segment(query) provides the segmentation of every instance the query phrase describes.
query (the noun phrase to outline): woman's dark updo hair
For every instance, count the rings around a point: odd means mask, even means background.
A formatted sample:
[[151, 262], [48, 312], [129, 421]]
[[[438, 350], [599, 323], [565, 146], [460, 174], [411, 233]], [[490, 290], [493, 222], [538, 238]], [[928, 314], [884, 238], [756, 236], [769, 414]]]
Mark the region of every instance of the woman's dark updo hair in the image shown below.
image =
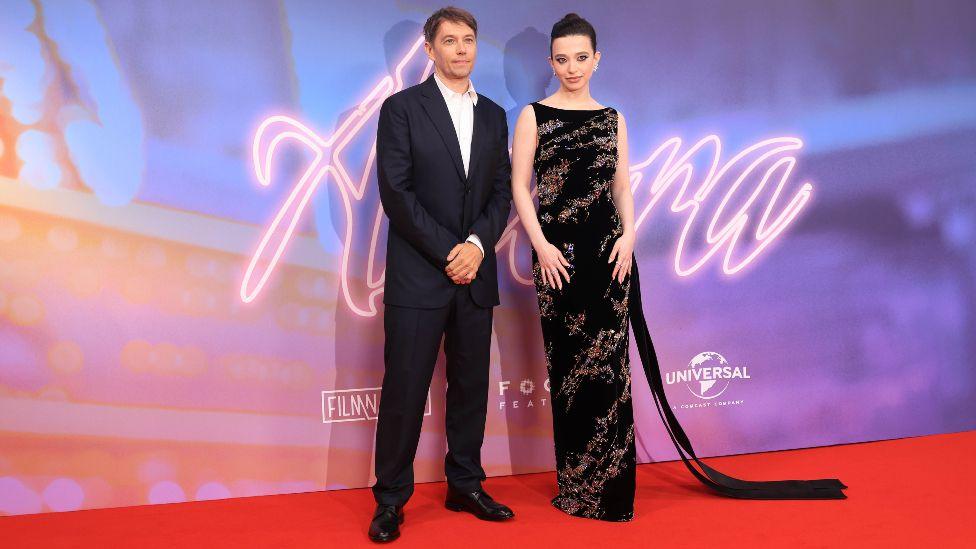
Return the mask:
[[562, 37], [576, 35], [589, 36], [594, 53], [596, 50], [596, 35], [594, 27], [586, 20], [575, 13], [568, 13], [561, 19], [554, 24], [551, 31], [550, 56], [552, 53], [552, 45], [555, 39]]

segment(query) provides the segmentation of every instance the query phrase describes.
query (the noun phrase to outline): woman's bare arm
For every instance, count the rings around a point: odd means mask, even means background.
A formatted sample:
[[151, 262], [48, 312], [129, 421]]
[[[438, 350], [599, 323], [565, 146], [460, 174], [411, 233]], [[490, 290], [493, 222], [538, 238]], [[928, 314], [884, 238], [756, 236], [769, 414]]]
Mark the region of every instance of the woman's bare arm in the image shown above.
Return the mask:
[[626, 122], [623, 115], [618, 112], [617, 144], [618, 156], [616, 169], [611, 189], [612, 198], [622, 223], [623, 233], [616, 242], [610, 256], [610, 261], [618, 261], [611, 277], [617, 277], [620, 282], [630, 273], [632, 256], [636, 238], [634, 222], [634, 204], [630, 181], [628, 141]]
[[536, 252], [542, 271], [543, 281], [553, 287], [562, 288], [562, 278], [555, 273], [561, 273], [568, 284], [569, 275], [565, 268], [569, 264], [563, 256], [560, 250], [548, 242], [538, 221], [535, 207], [532, 200], [530, 188], [534, 157], [537, 145], [537, 132], [535, 115], [532, 105], [527, 105], [521, 112], [516, 122], [513, 140], [512, 163], [512, 194], [515, 207], [524, 228]]

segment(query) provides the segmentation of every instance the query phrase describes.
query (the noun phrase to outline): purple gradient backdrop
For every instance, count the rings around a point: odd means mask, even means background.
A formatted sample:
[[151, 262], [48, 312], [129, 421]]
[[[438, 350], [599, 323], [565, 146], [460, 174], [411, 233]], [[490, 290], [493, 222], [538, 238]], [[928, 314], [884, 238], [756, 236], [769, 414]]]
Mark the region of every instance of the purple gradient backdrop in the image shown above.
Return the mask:
[[[350, 309], [339, 285], [344, 237], [350, 236], [353, 286], [364, 289], [372, 217], [378, 206], [374, 173], [367, 171], [367, 194], [353, 204], [354, 234], [345, 235], [346, 216], [335, 181], [318, 190], [297, 236], [257, 302], [244, 305], [238, 295], [243, 272], [258, 240], [290, 188], [286, 177], [260, 188], [251, 172], [251, 133], [265, 116], [284, 111], [327, 136], [410, 49], [434, 3], [357, 2], [352, 6], [293, 0], [278, 4], [227, 2], [11, 2], [0, 23], [0, 227], [0, 515], [367, 486], [372, 483], [373, 419], [330, 423], [329, 396], [354, 394], [341, 402], [371, 404], [382, 378], [382, 315], [362, 317]], [[814, 198], [779, 239], [745, 270], [729, 277], [714, 260], [687, 278], [674, 272], [675, 247], [684, 219], [658, 205], [640, 228], [638, 249], [648, 321], [665, 371], [681, 371], [701, 352], [714, 352], [749, 372], [714, 399], [701, 399], [681, 384], [668, 385], [668, 396], [702, 457], [961, 431], [976, 426], [976, 155], [976, 5], [963, 2], [752, 2], [643, 2], [514, 4], [466, 2], [481, 24], [475, 86], [511, 113], [555, 90], [546, 60], [550, 24], [572, 9], [595, 23], [603, 56], [592, 94], [627, 115], [633, 161], [644, 158], [672, 135], [692, 143], [713, 132], [723, 138], [724, 157], [765, 138], [790, 134], [804, 139], [787, 195], [809, 180]], [[491, 476], [553, 469], [550, 414], [534, 289], [513, 279], [504, 260], [501, 305], [495, 312], [489, 421], [482, 459]], [[416, 465], [419, 482], [443, 479], [443, 363], [438, 363]], [[677, 459], [636, 361], [634, 392], [641, 462]], [[355, 177], [363, 175], [376, 126], [371, 119], [343, 154]], [[293, 152], [278, 167], [287, 177], [306, 159]], [[423, 58], [412, 58], [405, 72], [414, 83], [424, 71]], [[529, 256], [522, 238], [514, 268], [525, 274]], [[86, 120], [101, 129], [83, 140], [75, 136]]]

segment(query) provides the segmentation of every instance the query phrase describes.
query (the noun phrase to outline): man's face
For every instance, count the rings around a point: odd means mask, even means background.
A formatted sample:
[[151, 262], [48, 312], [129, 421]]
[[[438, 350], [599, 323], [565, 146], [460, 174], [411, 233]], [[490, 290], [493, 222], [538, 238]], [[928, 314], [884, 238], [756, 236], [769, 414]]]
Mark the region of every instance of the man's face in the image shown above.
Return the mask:
[[475, 61], [477, 50], [477, 44], [474, 30], [466, 24], [445, 20], [440, 23], [432, 43], [425, 42], [425, 49], [429, 57], [434, 63], [440, 73], [451, 79], [463, 79], [469, 77]]

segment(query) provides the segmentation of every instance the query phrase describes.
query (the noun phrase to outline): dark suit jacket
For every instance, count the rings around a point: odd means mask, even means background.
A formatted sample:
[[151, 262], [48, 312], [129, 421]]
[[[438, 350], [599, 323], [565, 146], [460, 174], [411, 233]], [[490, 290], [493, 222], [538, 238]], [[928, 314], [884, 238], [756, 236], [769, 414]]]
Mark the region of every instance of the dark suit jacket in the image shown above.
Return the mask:
[[445, 101], [432, 75], [426, 81], [391, 95], [382, 105], [379, 116], [376, 147], [380, 198], [389, 220], [384, 303], [417, 308], [433, 308], [445, 306], [459, 287], [444, 272], [450, 250], [474, 232], [484, 246], [485, 256], [470, 287], [473, 300], [482, 307], [499, 305], [495, 246], [507, 223], [511, 205], [511, 165], [507, 147], [508, 133], [505, 110], [480, 93], [474, 109], [473, 131], [468, 176], [464, 173], [459, 142]]

